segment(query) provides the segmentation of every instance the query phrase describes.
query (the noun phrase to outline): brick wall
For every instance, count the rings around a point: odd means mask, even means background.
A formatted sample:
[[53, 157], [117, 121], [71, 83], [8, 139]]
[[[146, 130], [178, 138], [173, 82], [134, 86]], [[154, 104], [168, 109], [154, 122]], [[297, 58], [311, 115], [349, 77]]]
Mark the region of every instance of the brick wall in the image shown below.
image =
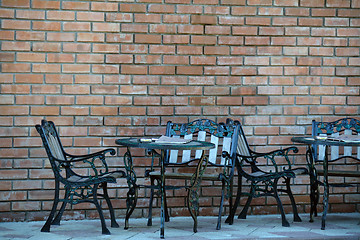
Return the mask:
[[[250, 144], [260, 151], [291, 145], [291, 136], [310, 133], [311, 119], [331, 120], [346, 116], [359, 117], [360, 87], [360, 1], [355, 0], [93, 0], [2, 0], [0, 11], [1, 20], [0, 131], [0, 221], [27, 220], [43, 220], [51, 206], [53, 184], [51, 171], [39, 137], [33, 126], [45, 118], [56, 122], [65, 147], [72, 153], [81, 154], [107, 147], [115, 147], [114, 140], [120, 136], [161, 135], [167, 120], [186, 121], [202, 117], [222, 121], [229, 117], [240, 120], [243, 124]], [[337, 189], [331, 200], [331, 211], [358, 211], [360, 205], [359, 189]], [[123, 218], [125, 210], [126, 181], [120, 180], [110, 191], [118, 216]], [[308, 212], [309, 206], [307, 178], [298, 178], [294, 189], [300, 212]], [[216, 189], [207, 187], [202, 193], [208, 198], [201, 198], [202, 214], [216, 214], [218, 208], [212, 208], [219, 200]], [[258, 199], [252, 209], [255, 214], [277, 212], [274, 199]], [[93, 206], [78, 205], [76, 213], [68, 212], [66, 218], [98, 217]], [[182, 198], [170, 198], [169, 203], [173, 215], [188, 214]], [[142, 190], [134, 216], [145, 216], [148, 193]], [[297, 164], [304, 164], [305, 147], [300, 147], [300, 153], [293, 158]], [[113, 166], [122, 164], [122, 149], [118, 149], [118, 157], [108, 159]], [[145, 155], [140, 149], [135, 154], [138, 160]], [[143, 176], [143, 166], [136, 169], [139, 176]], [[139, 178], [140, 182], [148, 180]], [[287, 210], [289, 202], [285, 201]]]

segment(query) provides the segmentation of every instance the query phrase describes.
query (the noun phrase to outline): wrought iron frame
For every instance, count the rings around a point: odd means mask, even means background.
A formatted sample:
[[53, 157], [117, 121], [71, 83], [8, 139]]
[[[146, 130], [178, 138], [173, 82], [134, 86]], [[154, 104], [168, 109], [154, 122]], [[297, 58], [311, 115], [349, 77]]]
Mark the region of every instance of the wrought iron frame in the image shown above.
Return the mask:
[[[240, 219], [245, 219], [252, 199], [265, 196], [271, 196], [275, 198], [282, 217], [282, 226], [287, 227], [290, 225], [286, 218], [283, 206], [279, 196], [279, 192], [287, 193], [290, 199], [293, 211], [294, 221], [300, 222], [301, 218], [299, 217], [294, 197], [293, 196], [290, 185], [290, 180], [296, 177], [295, 170], [307, 174], [307, 169], [303, 168], [293, 169], [289, 157], [290, 152], [297, 153], [298, 149], [295, 147], [289, 147], [282, 149], [280, 149], [265, 153], [261, 153], [251, 150], [246, 139], [246, 137], [240, 123], [237, 123], [240, 125], [239, 132], [240, 130], [239, 136], [242, 136], [244, 146], [248, 151], [250, 155], [241, 155], [237, 153], [235, 164], [239, 175], [240, 176], [244, 177], [247, 182], [250, 182], [250, 192], [242, 192], [241, 185], [240, 183], [234, 205], [226, 221], [227, 223], [232, 224], [236, 211], [238, 205], [239, 205], [241, 196], [246, 196], [248, 197], [245, 205], [238, 217]], [[269, 165], [273, 167], [273, 171], [264, 171], [258, 167], [257, 162], [259, 158], [264, 158]], [[286, 165], [282, 165], [281, 169], [276, 160], [279, 157], [286, 160]], [[278, 183], [280, 179], [283, 179], [286, 187], [286, 189], [278, 188]], [[249, 167], [251, 171], [250, 172], [245, 169]], [[227, 157], [231, 156], [225, 155]]]
[[[221, 138], [224, 137], [231, 137], [233, 141], [231, 146], [232, 152], [227, 154], [232, 155], [232, 158], [225, 158], [225, 164], [218, 164], [206, 161], [204, 155], [200, 159], [192, 159], [188, 162], [176, 163], [169, 163], [169, 151], [166, 151], [164, 157], [165, 161], [163, 167], [167, 168], [178, 167], [186, 167], [196, 161], [199, 161], [194, 174], [190, 180], [190, 186], [179, 186], [175, 187], [169, 186], [165, 186], [169, 189], [185, 188], [188, 190], [187, 201], [188, 208], [194, 221], [194, 232], [197, 232], [197, 217], [199, 213], [199, 205], [198, 207], [200, 183], [206, 167], [218, 167], [222, 168], [222, 172], [218, 175], [217, 180], [222, 181], [222, 192], [216, 229], [221, 229], [221, 219], [224, 199], [229, 199], [230, 210], [232, 207], [232, 199], [233, 179], [235, 164], [233, 160], [236, 151], [238, 131], [237, 130], [237, 122], [230, 119], [227, 119], [226, 123], [217, 123], [209, 119], [199, 119], [186, 123], [174, 123], [170, 121], [167, 123], [166, 136], [182, 136], [199, 132], [200, 131], [205, 131], [208, 133]], [[150, 177], [151, 182], [151, 186], [156, 186], [155, 183], [159, 186], [163, 183], [163, 179], [157, 178], [150, 175], [150, 172], [155, 169], [154, 160], [159, 154], [153, 152], [151, 168], [147, 170], [145, 176]], [[156, 189], [161, 189], [160, 187], [152, 187], [150, 194], [149, 212], [148, 219], [148, 226], [152, 226], [152, 205], [154, 196], [163, 195], [159, 192], [155, 192]], [[165, 220], [169, 222], [169, 214], [166, 201], [166, 196], [164, 193]]]
[[[329, 163], [335, 162], [342, 159], [349, 158], [356, 160], [360, 163], [360, 159], [353, 156], [341, 156], [335, 159], [328, 159], [328, 151], [329, 145], [325, 145], [325, 152], [324, 159], [318, 159], [318, 151], [317, 147], [320, 143], [315, 143], [307, 149], [306, 156], [307, 161], [309, 170], [310, 180], [310, 199], [311, 203], [310, 212], [310, 222], [314, 222], [314, 216], [318, 215], [317, 211], [317, 207], [319, 200], [320, 193], [319, 190], [319, 185], [324, 186], [324, 193], [323, 202], [324, 208], [322, 218], [321, 229], [324, 230], [325, 228], [326, 217], [329, 205], [328, 203], [329, 199], [329, 189], [330, 185], [336, 187], [336, 186], [345, 187], [351, 185], [341, 184], [329, 184], [328, 177], [328, 171]], [[346, 130], [351, 130], [352, 133], [359, 134], [360, 132], [360, 120], [353, 118], [343, 118], [330, 122], [312, 121], [312, 137], [315, 137], [321, 134], [331, 135], [331, 134], [339, 132], [343, 132]], [[316, 163], [322, 163], [324, 174], [323, 172], [324, 178], [322, 183], [320, 180], [316, 168]]]
[[[43, 232], [49, 232], [51, 225], [60, 225], [60, 221], [67, 204], [74, 205], [85, 202], [89, 202], [95, 205], [100, 217], [102, 228], [102, 234], [111, 234], [106, 225], [102, 209], [98, 200], [98, 196], [102, 197], [105, 199], [109, 209], [111, 218], [111, 227], [118, 228], [119, 226], [116, 221], [114, 211], [107, 190], [107, 183], [116, 183], [116, 177], [126, 177], [125, 172], [121, 170], [110, 172], [106, 160], [106, 154], [115, 155], [115, 150], [110, 148], [94, 153], [86, 155], [73, 155], [66, 152], [62, 145], [54, 123], [51, 121], [42, 120], [40, 125], [34, 126], [40, 135], [54, 174], [55, 179], [55, 189], [53, 205], [47, 220], [41, 230]], [[74, 170], [74, 166], [78, 163], [88, 165], [91, 173], [86, 176], [77, 174]], [[65, 192], [63, 198], [60, 198], [60, 184], [63, 184]], [[62, 205], [56, 215], [57, 207], [61, 201]], [[103, 193], [98, 193], [99, 188], [103, 188]]]
[[[164, 227], [166, 211], [165, 190], [172, 188], [172, 186], [165, 186], [165, 159], [165, 154], [168, 149], [176, 149], [187, 150], [191, 149], [198, 150], [206, 150], [215, 146], [210, 143], [200, 142], [196, 141], [188, 144], [170, 144], [172, 145], [165, 144], [147, 143], [143, 143], [137, 139], [133, 138], [128, 138], [126, 139], [117, 139], [114, 143], [126, 147], [127, 149], [124, 155], [125, 168], [127, 172], [127, 177], [129, 189], [127, 196], [127, 211], [125, 221], [125, 230], [129, 227], [128, 221], [136, 206], [138, 194], [138, 189], [141, 187], [151, 188], [152, 191], [157, 190], [161, 198], [161, 216], [160, 237], [164, 239]], [[161, 176], [158, 180], [158, 185], [151, 186], [143, 185], [138, 185], [136, 182], [137, 178], [134, 170], [133, 161], [129, 147], [142, 148], [148, 149], [148, 153], [153, 154], [152, 158], [159, 158], [159, 160], [161, 171]], [[203, 153], [198, 165], [196, 173], [194, 173], [194, 178], [191, 186], [187, 187], [191, 193], [195, 191], [194, 189], [200, 179], [201, 170], [206, 167], [207, 159]], [[198, 205], [196, 205], [196, 194], [189, 194], [188, 200], [189, 198], [188, 205], [192, 216], [197, 214], [196, 210]], [[160, 154], [154, 149], [160, 149], [161, 153]]]

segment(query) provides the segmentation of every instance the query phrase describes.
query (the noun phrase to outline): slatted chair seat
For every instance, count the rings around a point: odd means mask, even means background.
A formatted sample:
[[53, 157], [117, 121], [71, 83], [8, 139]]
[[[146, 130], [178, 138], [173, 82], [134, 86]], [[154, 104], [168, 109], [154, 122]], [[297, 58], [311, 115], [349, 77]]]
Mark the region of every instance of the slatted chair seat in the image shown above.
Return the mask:
[[[301, 221], [297, 211], [296, 203], [291, 190], [290, 184], [290, 180], [301, 174], [308, 174], [308, 170], [305, 168], [296, 168], [294, 169], [289, 159], [290, 151], [295, 153], [299, 150], [295, 147], [290, 147], [273, 151], [266, 153], [262, 153], [256, 152], [250, 149], [241, 125], [239, 124], [239, 131], [236, 166], [239, 174], [250, 183], [250, 192], [242, 192], [241, 185], [239, 183], [238, 190], [233, 209], [231, 211], [229, 216], [226, 221], [227, 223], [232, 224], [237, 207], [239, 205], [241, 196], [248, 196], [246, 203], [238, 218], [245, 219], [251, 202], [253, 198], [267, 196], [271, 196], [276, 199], [282, 218], [282, 225], [286, 227], [290, 225], [286, 219], [282, 203], [278, 193], [281, 192], [287, 193], [291, 201], [294, 217], [294, 221]], [[278, 183], [280, 179], [283, 179], [286, 184], [284, 189], [278, 187]], [[261, 159], [264, 159], [267, 164], [260, 165]], [[280, 159], [283, 164], [281, 166]]]
[[[101, 206], [97, 197], [103, 197], [106, 201], [110, 212], [111, 222], [111, 227], [119, 227], [115, 219], [114, 211], [108, 194], [107, 187], [107, 183], [116, 183], [116, 178], [126, 178], [125, 172], [120, 170], [110, 172], [106, 160], [106, 154], [115, 155], [115, 150], [111, 148], [87, 155], [76, 156], [65, 152], [62, 145], [54, 123], [51, 121], [42, 120], [41, 125], [35, 125], [36, 129], [40, 135], [54, 174], [55, 186], [55, 194], [52, 208], [47, 220], [41, 230], [43, 232], [49, 232], [51, 225], [60, 225], [60, 221], [67, 204], [75, 205], [81, 203], [89, 202], [95, 205], [100, 217], [103, 234], [111, 234], [106, 225]], [[78, 164], [81, 164], [81, 169], [85, 169], [92, 173], [88, 175], [80, 175], [76, 173]], [[64, 189], [64, 198], [60, 198], [60, 191]], [[61, 208], [57, 211], [57, 205], [62, 202]], [[102, 187], [102, 193], [97, 190]], [[61, 183], [64, 188], [59, 188]]]
[[[180, 138], [211, 142], [215, 145], [215, 148], [209, 150], [207, 157], [207, 166], [198, 168], [198, 164], [205, 164], [199, 162], [204, 152], [201, 150], [186, 150], [182, 151], [178, 150], [171, 150], [166, 153], [165, 160], [165, 165], [166, 169], [165, 175], [165, 179], [176, 179], [189, 181], [192, 191], [187, 194], [194, 199], [187, 199], [189, 210], [194, 220], [194, 232], [197, 232], [197, 216], [199, 212], [199, 208], [198, 204], [191, 204], [198, 201], [199, 195], [198, 190], [201, 186], [196, 186], [201, 180], [214, 181], [221, 181], [222, 185], [222, 193], [220, 203], [218, 220], [216, 229], [221, 229], [221, 220], [224, 198], [228, 198], [230, 206], [232, 208], [232, 185], [234, 170], [234, 164], [233, 159], [228, 160], [221, 156], [224, 151], [234, 158], [237, 144], [237, 126], [234, 121], [228, 119], [226, 123], [217, 123], [208, 119], [200, 119], [186, 123], [175, 123], [168, 121], [166, 129], [166, 136], [176, 138]], [[151, 185], [155, 186], [155, 179], [160, 185], [161, 177], [160, 172], [153, 163], [151, 169], [146, 174], [151, 180]], [[150, 197], [148, 225], [152, 225], [152, 209], [154, 194], [154, 189], [152, 189]], [[166, 195], [165, 197], [165, 220], [169, 221], [169, 214], [166, 205]], [[194, 173], [196, 168], [202, 171]], [[185, 187], [189, 190], [190, 188], [185, 185], [179, 187]], [[194, 174], [199, 174], [198, 180]], [[212, 171], [209, 169], [217, 169]]]
[[[328, 170], [328, 174], [326, 175], [330, 176], [347, 177], [360, 177], [360, 171], [350, 171], [332, 170]], [[317, 170], [317, 174], [321, 176], [325, 175], [324, 174], [324, 171], [322, 170]]]

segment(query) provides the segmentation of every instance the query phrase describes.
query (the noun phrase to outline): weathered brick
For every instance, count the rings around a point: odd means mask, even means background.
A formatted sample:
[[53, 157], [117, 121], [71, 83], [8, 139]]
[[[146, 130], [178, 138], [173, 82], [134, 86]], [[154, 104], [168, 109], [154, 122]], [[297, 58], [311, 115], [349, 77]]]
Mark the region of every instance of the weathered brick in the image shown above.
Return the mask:
[[[0, 134], [1, 180], [0, 189], [7, 200], [0, 208], [6, 210], [0, 219], [42, 220], [46, 217], [43, 212], [51, 209], [54, 184], [53, 175], [39, 136], [33, 126], [45, 118], [56, 122], [64, 147], [73, 153], [83, 154], [106, 146], [115, 147], [114, 136], [162, 136], [167, 120], [185, 122], [204, 117], [223, 122], [228, 116], [240, 120], [251, 144], [261, 151], [271, 151], [276, 147], [291, 145], [291, 135], [310, 134], [311, 119], [334, 120], [343, 116], [358, 117], [360, 101], [359, 94], [360, 79], [359, 66], [359, 1], [313, 0], [207, 0], [152, 0], [135, 3], [130, 1], [88, 1], [2, 0], [0, 12], [2, 29], [0, 33], [1, 45]], [[346, 191], [341, 189], [332, 194], [332, 210], [342, 211], [341, 207], [354, 211], [357, 198], [354, 188]], [[202, 213], [213, 213], [219, 202], [220, 185], [205, 181], [202, 191], [208, 199], [202, 201]], [[183, 197], [187, 195], [185, 190], [168, 195], [169, 205], [176, 214], [188, 214]], [[295, 197], [303, 209], [308, 209], [307, 180], [298, 179], [294, 188]], [[268, 203], [260, 197], [251, 208], [254, 213], [276, 213], [276, 200], [271, 198]], [[143, 149], [132, 149], [136, 171], [140, 177], [146, 164], [151, 164]], [[304, 156], [306, 150], [303, 146], [294, 158], [298, 166], [306, 164]], [[90, 209], [87, 216], [96, 217], [97, 213], [92, 204], [75, 206], [76, 210]], [[126, 195], [126, 182], [123, 189], [110, 188], [111, 197]], [[139, 193], [139, 204], [145, 208], [145, 191]], [[118, 165], [117, 157], [106, 158], [111, 165]], [[139, 184], [148, 183], [147, 179], [138, 177]], [[286, 199], [284, 209], [291, 209], [290, 202]], [[123, 156], [124, 149], [118, 148], [118, 157]], [[117, 208], [126, 209], [126, 204], [120, 203]]]

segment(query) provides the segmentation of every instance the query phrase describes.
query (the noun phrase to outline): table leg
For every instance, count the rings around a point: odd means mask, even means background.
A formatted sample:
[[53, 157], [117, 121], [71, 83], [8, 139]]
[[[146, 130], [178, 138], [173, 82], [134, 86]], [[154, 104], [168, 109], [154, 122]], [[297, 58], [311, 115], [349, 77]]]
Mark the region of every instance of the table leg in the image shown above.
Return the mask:
[[127, 174], [127, 181], [129, 188], [129, 192], [128, 190], [126, 202], [127, 208], [125, 220], [125, 225], [124, 229], [128, 229], [129, 227], [129, 219], [136, 206], [137, 202], [138, 192], [138, 187], [136, 184], [136, 176], [135, 172], [133, 168], [133, 162], [131, 154], [129, 148], [127, 148], [127, 152], [124, 155], [124, 161], [125, 167]]
[[201, 182], [202, 176], [206, 168], [208, 163], [208, 159], [205, 155], [205, 151], [203, 151], [195, 172], [192, 177], [191, 181], [191, 185], [188, 189], [187, 201], [188, 209], [194, 221], [193, 232], [197, 233], [197, 217], [199, 213], [199, 194], [198, 194]]
[[165, 168], [164, 164], [165, 150], [161, 150], [160, 162], [161, 170], [161, 179], [160, 184], [161, 184], [160, 188], [161, 202], [161, 214], [160, 234], [160, 238], [164, 238], [165, 219], [165, 196], [164, 198], [165, 190]]
[[319, 198], [318, 183], [317, 176], [314, 159], [312, 147], [310, 144], [307, 149], [306, 156], [306, 158], [308, 166], [310, 182], [310, 222], [314, 222], [314, 215], [317, 216], [317, 206]]
[[322, 218], [321, 230], [325, 230], [325, 222], [328, 209], [329, 186], [328, 179], [328, 146], [325, 146], [325, 158], [323, 162], [324, 180], [324, 191], [323, 204], [324, 208]]

